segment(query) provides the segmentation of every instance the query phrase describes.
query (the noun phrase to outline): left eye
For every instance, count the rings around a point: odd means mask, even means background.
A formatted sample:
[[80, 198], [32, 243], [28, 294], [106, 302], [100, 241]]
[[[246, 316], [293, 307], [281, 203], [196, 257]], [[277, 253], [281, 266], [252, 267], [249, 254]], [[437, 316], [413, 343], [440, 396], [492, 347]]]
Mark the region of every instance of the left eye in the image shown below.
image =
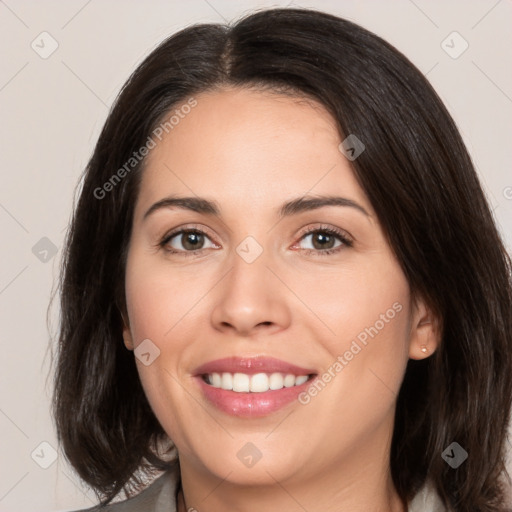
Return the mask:
[[[311, 240], [312, 247], [306, 247], [305, 250], [330, 250], [335, 249], [343, 244], [347, 240], [342, 240], [341, 236], [332, 232], [324, 230], [317, 230], [306, 233], [301, 240], [305, 240], [311, 236], [312, 242]], [[336, 243], [336, 238], [340, 241], [338, 245], [332, 245]]]
[[[312, 236], [312, 248], [301, 248], [305, 253], [312, 256], [327, 256], [335, 254], [345, 249], [353, 246], [353, 242], [351, 237], [343, 231], [328, 227], [318, 227], [305, 233], [304, 233], [299, 242]], [[336, 238], [340, 243], [337, 245], [332, 245], [336, 243]]]

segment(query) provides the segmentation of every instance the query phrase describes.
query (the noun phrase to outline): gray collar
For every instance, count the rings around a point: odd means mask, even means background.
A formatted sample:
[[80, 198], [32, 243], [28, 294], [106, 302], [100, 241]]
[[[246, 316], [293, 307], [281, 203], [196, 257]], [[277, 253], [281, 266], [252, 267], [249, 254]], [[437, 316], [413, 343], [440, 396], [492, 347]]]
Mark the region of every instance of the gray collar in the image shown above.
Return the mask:
[[177, 506], [176, 498], [180, 478], [179, 469], [179, 465], [173, 470], [168, 470], [153, 480], [151, 484], [138, 494], [130, 499], [111, 504], [103, 508], [99, 508], [98, 506], [77, 512], [170, 512], [177, 512]]

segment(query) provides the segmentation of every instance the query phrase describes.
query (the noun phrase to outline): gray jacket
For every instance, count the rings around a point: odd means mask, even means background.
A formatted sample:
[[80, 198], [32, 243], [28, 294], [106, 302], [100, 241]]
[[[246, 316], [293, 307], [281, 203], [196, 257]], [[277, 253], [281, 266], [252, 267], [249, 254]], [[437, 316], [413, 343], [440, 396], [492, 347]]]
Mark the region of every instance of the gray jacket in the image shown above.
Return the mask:
[[178, 470], [165, 472], [154, 480], [151, 484], [138, 494], [132, 498], [112, 504], [102, 508], [98, 506], [78, 511], [76, 512], [177, 512], [178, 475]]
[[[104, 508], [95, 507], [76, 512], [177, 512], [178, 474], [178, 470], [165, 472], [157, 478], [145, 489], [136, 496], [127, 500], [115, 503]], [[408, 512], [446, 512], [437, 494], [429, 485], [425, 485], [410, 503]]]

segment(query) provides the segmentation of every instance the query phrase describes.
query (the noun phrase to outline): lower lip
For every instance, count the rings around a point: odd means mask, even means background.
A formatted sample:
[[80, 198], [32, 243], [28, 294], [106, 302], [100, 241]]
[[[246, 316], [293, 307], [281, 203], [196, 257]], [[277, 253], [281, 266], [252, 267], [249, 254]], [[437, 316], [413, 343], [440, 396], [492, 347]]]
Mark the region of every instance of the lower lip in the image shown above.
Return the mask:
[[201, 376], [197, 376], [196, 378], [205, 397], [209, 401], [220, 410], [232, 416], [253, 418], [266, 416], [286, 406], [295, 400], [298, 404], [298, 395], [307, 389], [315, 378], [311, 378], [303, 384], [287, 388], [258, 393], [252, 392], [236, 392], [214, 387], [206, 383]]

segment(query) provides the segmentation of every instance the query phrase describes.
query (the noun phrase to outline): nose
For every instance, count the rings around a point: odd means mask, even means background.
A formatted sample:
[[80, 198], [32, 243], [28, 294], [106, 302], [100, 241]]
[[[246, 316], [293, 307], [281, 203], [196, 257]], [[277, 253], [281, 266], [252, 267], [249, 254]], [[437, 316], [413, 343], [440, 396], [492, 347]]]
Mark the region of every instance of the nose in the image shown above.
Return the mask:
[[249, 263], [234, 250], [230, 262], [230, 270], [216, 287], [215, 300], [211, 315], [211, 321], [214, 328], [226, 334], [249, 337], [254, 334], [265, 332], [269, 334], [285, 329], [289, 324], [291, 316], [288, 302], [289, 298], [289, 293], [284, 285], [277, 277], [270, 253], [264, 250], [256, 260]]

